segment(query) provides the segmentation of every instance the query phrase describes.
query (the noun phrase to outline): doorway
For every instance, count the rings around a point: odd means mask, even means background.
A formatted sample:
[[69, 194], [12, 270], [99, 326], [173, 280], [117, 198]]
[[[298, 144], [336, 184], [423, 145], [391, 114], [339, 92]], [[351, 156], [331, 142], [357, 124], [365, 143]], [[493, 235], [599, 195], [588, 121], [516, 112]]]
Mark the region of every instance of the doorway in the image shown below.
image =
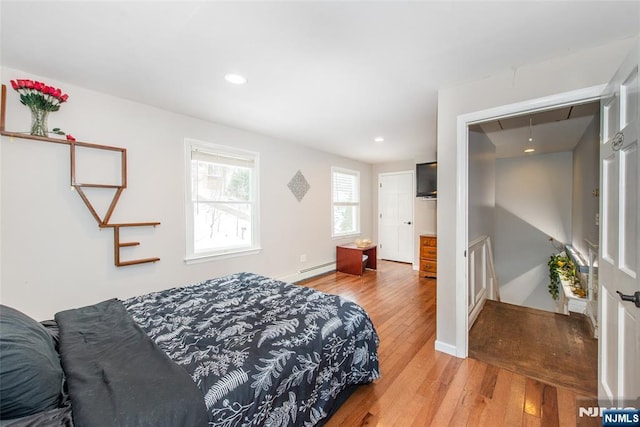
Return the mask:
[[[549, 290], [549, 257], [562, 253], [567, 245], [585, 270], [589, 252], [586, 241], [598, 243], [598, 196], [599, 177], [600, 101], [592, 101], [539, 112], [482, 122], [469, 127], [469, 240], [473, 241], [483, 235], [489, 236], [492, 241], [496, 275], [500, 286], [501, 300], [508, 303], [551, 312], [567, 313], [568, 297]], [[577, 300], [571, 304], [572, 311], [585, 314], [587, 302]], [[581, 279], [586, 294], [586, 276]]]
[[456, 238], [454, 243], [455, 249], [453, 263], [457, 266], [455, 270], [456, 302], [455, 314], [456, 330], [456, 341], [455, 354], [459, 357], [467, 358], [468, 354], [469, 320], [468, 303], [469, 299], [468, 284], [468, 261], [466, 255], [469, 242], [468, 196], [469, 192], [468, 183], [469, 172], [468, 167], [468, 127], [475, 124], [499, 118], [503, 118], [538, 112], [573, 104], [599, 100], [606, 85], [600, 85], [592, 87], [503, 106], [458, 116], [457, 123], [457, 140], [456, 145], [457, 157], [456, 180], [459, 184], [456, 188]]
[[414, 171], [403, 171], [391, 173], [381, 173], [378, 177], [378, 255], [380, 259], [409, 263], [413, 263], [414, 235], [414, 220], [413, 216], [414, 208]]
[[[599, 183], [600, 100], [549, 109], [542, 112], [499, 118], [469, 126], [469, 239], [473, 241], [488, 234], [492, 243], [495, 264], [488, 267], [495, 270], [499, 286], [500, 301], [487, 301], [469, 333], [469, 356], [556, 385], [578, 390], [582, 395], [595, 397], [597, 388], [597, 341], [589, 327], [587, 298], [578, 299], [561, 288], [559, 294], [549, 291], [549, 258], [574, 248], [571, 253], [581, 254], [587, 258], [585, 239], [598, 242], [598, 198], [596, 196]], [[587, 293], [586, 274], [578, 285]], [[573, 296], [575, 303], [570, 306], [567, 299]], [[475, 311], [469, 320], [475, 320]]]

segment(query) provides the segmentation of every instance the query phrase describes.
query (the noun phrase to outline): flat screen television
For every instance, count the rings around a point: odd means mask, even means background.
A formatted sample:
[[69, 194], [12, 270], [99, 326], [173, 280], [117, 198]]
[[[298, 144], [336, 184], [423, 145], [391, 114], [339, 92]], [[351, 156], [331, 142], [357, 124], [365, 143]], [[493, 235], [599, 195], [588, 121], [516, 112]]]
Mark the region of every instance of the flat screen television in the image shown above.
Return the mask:
[[436, 199], [437, 197], [437, 162], [431, 162], [427, 163], [416, 164], [416, 197]]

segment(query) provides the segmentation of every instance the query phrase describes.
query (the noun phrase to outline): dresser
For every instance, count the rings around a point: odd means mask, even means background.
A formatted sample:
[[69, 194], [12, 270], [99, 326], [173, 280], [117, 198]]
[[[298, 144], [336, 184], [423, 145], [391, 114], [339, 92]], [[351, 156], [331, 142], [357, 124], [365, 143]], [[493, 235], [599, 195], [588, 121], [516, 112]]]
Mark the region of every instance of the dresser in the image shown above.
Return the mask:
[[419, 272], [419, 276], [422, 277], [437, 278], [437, 235], [420, 235], [420, 251]]

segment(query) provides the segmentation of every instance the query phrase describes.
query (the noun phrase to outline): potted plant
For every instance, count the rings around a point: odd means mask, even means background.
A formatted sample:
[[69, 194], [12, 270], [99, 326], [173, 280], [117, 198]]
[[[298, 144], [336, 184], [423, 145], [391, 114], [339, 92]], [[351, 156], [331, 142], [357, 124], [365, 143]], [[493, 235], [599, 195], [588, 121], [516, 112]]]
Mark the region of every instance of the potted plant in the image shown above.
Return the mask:
[[577, 269], [575, 265], [565, 252], [561, 252], [557, 254], [551, 255], [548, 263], [550, 282], [548, 289], [554, 300], [558, 300], [561, 284], [561, 279], [569, 281], [573, 294], [581, 298], [585, 297], [586, 293], [582, 287], [581, 287], [579, 278], [577, 274]]

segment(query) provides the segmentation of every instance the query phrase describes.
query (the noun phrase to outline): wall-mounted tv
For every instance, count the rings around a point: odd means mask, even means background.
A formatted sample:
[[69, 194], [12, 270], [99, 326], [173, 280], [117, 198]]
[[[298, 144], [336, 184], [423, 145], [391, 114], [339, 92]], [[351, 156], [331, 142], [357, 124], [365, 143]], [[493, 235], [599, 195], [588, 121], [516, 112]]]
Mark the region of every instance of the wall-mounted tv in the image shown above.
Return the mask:
[[431, 162], [427, 163], [416, 164], [416, 197], [427, 198], [433, 199], [437, 198], [437, 162]]

